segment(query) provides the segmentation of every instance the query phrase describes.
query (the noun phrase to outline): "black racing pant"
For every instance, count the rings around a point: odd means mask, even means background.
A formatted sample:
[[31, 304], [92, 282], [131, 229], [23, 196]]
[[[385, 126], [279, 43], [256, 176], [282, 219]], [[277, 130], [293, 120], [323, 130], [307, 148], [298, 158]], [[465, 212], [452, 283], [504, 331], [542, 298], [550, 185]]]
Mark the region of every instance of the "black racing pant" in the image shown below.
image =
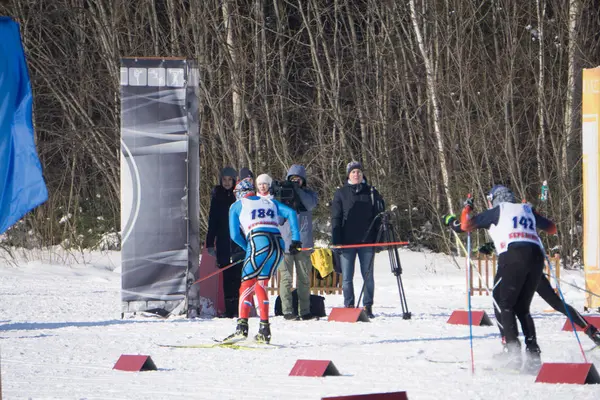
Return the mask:
[[[546, 276], [543, 275], [538, 285], [537, 292], [553, 309], [563, 314], [572, 318], [574, 323], [580, 327], [585, 329], [588, 325], [581, 315], [573, 307], [568, 304], [564, 303], [557, 293], [555, 292]], [[568, 310], [568, 316], [567, 313], [567, 308]]]
[[530, 314], [530, 305], [542, 275], [544, 264], [544, 257], [541, 248], [536, 244], [524, 242], [510, 244], [507, 251], [501, 254], [498, 261], [498, 268], [494, 283], [493, 295], [495, 302], [495, 311], [501, 332], [505, 338], [507, 345], [519, 343], [516, 317], [520, 320], [527, 345], [537, 345], [536, 340], [535, 326]]
[[[588, 324], [578, 311], [568, 304], [564, 303], [551, 286], [550, 282], [546, 276], [542, 274], [541, 278], [536, 291], [553, 309], [563, 314], [572, 318], [574, 323], [583, 329], [587, 328]], [[528, 331], [530, 324], [527, 318], [522, 319], [519, 320], [527, 343], [529, 341], [536, 343], [535, 331], [533, 334]], [[495, 312], [497, 320], [500, 321], [500, 315], [497, 309], [495, 307]], [[503, 328], [500, 328], [501, 335], [504, 336]]]

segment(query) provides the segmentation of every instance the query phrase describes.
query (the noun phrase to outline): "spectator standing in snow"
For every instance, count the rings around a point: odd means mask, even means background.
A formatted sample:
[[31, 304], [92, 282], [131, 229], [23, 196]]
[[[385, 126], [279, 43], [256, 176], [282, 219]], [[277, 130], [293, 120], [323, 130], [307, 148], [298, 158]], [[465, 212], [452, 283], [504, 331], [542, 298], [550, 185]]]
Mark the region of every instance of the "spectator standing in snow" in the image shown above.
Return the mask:
[[[296, 319], [308, 320], [313, 318], [310, 309], [310, 273], [312, 272], [311, 251], [293, 252], [289, 250], [292, 242], [292, 235], [289, 221], [285, 221], [280, 228], [285, 244], [284, 262], [280, 268], [280, 295], [283, 315], [285, 319], [291, 320]], [[312, 211], [318, 204], [318, 194], [307, 187], [306, 171], [303, 165], [294, 164], [288, 170], [285, 184], [293, 189], [293, 198], [289, 205], [296, 211], [301, 235], [301, 241], [304, 247], [313, 247]], [[296, 288], [298, 299], [298, 310], [293, 310], [293, 299], [292, 290], [294, 266], [296, 271]]]
[[[241, 259], [244, 255], [243, 250], [232, 241], [230, 237], [228, 220], [230, 207], [235, 201], [234, 187], [237, 171], [230, 167], [226, 167], [221, 170], [219, 178], [219, 184], [213, 188], [211, 195], [206, 242], [207, 251], [216, 258], [217, 266], [221, 268]], [[241, 282], [241, 263], [223, 271], [223, 291], [225, 303], [225, 317], [230, 318], [237, 317], [239, 290]]]
[[[378, 216], [385, 208], [383, 199], [377, 190], [368, 184], [363, 172], [363, 165], [355, 160], [347, 164], [346, 173], [347, 182], [335, 192], [331, 207], [332, 245], [349, 245], [376, 242], [379, 227]], [[372, 309], [374, 298], [374, 289], [373, 264], [375, 251], [373, 247], [365, 247], [355, 248], [349, 247], [336, 250], [340, 256], [341, 267], [343, 279], [342, 284], [345, 307], [355, 307], [355, 299], [353, 281], [356, 257], [358, 256], [362, 276], [365, 286], [363, 302], [365, 312], [371, 318], [375, 317]]]

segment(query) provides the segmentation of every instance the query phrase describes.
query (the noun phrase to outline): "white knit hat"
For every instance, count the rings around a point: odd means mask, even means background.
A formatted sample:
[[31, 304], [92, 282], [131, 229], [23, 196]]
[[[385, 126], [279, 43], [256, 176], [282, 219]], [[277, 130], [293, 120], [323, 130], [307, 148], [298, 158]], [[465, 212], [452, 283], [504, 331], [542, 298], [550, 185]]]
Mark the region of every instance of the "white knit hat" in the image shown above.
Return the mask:
[[267, 174], [262, 174], [258, 176], [256, 180], [256, 185], [263, 183], [265, 183], [271, 186], [272, 182], [273, 179]]

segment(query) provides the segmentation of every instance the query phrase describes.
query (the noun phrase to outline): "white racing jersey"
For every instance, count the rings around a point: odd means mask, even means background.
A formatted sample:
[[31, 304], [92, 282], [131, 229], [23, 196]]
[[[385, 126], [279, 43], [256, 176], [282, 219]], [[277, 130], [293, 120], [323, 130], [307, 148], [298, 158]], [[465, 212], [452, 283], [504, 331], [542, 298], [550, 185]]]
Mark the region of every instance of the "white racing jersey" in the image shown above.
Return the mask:
[[239, 216], [240, 225], [242, 228], [245, 236], [247, 237], [249, 233], [256, 229], [265, 228], [278, 229], [278, 210], [277, 206], [270, 198], [264, 197], [254, 197], [248, 198], [244, 198], [240, 200], [242, 204]]
[[507, 250], [509, 244], [517, 242], [527, 242], [534, 243], [541, 247], [541, 243], [536, 228], [536, 219], [530, 206], [526, 204], [517, 204], [505, 202], [498, 205], [499, 209], [499, 215], [497, 224], [489, 226], [489, 233], [493, 241], [498, 254], [501, 254]]

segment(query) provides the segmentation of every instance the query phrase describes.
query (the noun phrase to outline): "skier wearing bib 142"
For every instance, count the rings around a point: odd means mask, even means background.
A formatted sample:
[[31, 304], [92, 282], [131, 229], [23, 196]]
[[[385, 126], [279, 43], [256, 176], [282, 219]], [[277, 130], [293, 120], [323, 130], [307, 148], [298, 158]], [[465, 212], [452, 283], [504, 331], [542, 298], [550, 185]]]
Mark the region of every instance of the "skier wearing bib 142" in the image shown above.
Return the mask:
[[505, 187], [497, 185], [493, 187], [487, 197], [489, 209], [472, 217], [470, 216], [473, 206], [472, 199], [467, 199], [461, 215], [460, 230], [466, 232], [481, 228], [488, 229], [498, 254], [498, 268], [494, 282], [493, 297], [500, 310], [500, 321], [506, 340], [506, 352], [503, 357], [505, 366], [511, 368], [520, 368], [522, 362], [516, 317], [522, 321], [526, 321], [529, 337], [525, 337], [527, 366], [535, 367], [541, 364], [540, 356], [541, 352], [536, 339], [535, 326], [530, 314], [530, 305], [543, 272], [544, 262], [544, 255], [541, 242], [536, 229], [541, 229], [550, 234], [556, 233], [556, 227], [553, 222], [535, 212], [529, 205], [518, 203], [512, 191]]
[[[284, 242], [280, 234], [278, 222], [280, 216], [290, 221], [292, 241], [290, 247], [290, 253], [297, 253], [301, 250], [300, 234], [296, 212], [291, 208], [274, 199], [256, 196], [253, 183], [247, 178], [238, 183], [235, 189], [237, 201], [230, 207], [229, 216], [229, 227], [231, 238], [241, 247], [246, 250], [245, 258], [242, 269], [242, 283], [240, 288], [239, 305], [239, 317], [235, 333], [226, 338], [223, 342], [233, 342], [245, 339], [248, 335], [248, 319], [252, 304], [251, 300], [255, 291], [259, 304], [260, 324], [258, 333], [255, 337], [256, 341], [269, 343], [271, 338], [269, 322], [269, 303], [266, 285], [282, 260], [284, 252]], [[240, 231], [240, 227], [243, 231], [244, 237]]]

